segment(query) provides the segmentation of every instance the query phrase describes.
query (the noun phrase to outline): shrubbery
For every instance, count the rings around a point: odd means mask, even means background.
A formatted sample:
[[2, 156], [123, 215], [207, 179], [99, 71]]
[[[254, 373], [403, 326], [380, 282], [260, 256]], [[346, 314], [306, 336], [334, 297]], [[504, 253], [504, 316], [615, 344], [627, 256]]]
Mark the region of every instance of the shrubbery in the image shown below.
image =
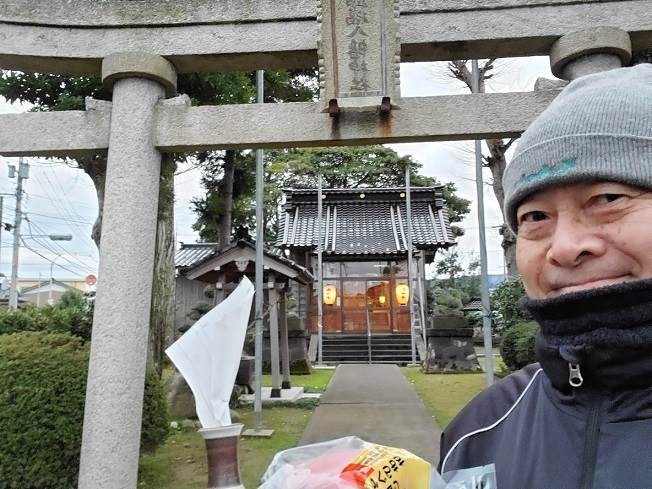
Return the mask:
[[513, 371], [518, 370], [536, 361], [535, 356], [535, 339], [538, 329], [538, 325], [532, 321], [523, 321], [515, 324], [504, 331], [501, 346], [501, 355], [506, 365]]
[[504, 362], [511, 371], [518, 370], [529, 364], [536, 362], [535, 353], [535, 338], [539, 327], [521, 308], [519, 302], [526, 296], [521, 277], [514, 277], [503, 282], [491, 295], [491, 306], [494, 329], [502, 335], [501, 354]]
[[[79, 461], [88, 359], [88, 348], [80, 338], [64, 333], [36, 332], [25, 332], [0, 336], [0, 489], [67, 489], [76, 487]], [[151, 373], [146, 376], [141, 446], [145, 449], [153, 449], [163, 441], [167, 432], [166, 406], [162, 385], [155, 374]]]
[[434, 292], [434, 316], [451, 316], [462, 315], [462, 311], [463, 305], [469, 301], [469, 296], [463, 290], [454, 288], [437, 288]]
[[67, 332], [79, 337], [86, 341], [90, 339], [92, 327], [92, 302], [80, 293], [72, 291], [68, 291], [63, 294], [59, 303], [53, 306], [48, 305], [40, 307], [31, 304], [17, 310], [12, 310], [5, 308], [0, 308], [0, 335], [26, 331]]
[[163, 383], [153, 368], [147, 372], [145, 382], [144, 399], [141, 432], [141, 449], [145, 451], [152, 452], [156, 450], [166, 439], [169, 425], [168, 420], [168, 409], [165, 390]]
[[531, 319], [524, 314], [519, 305], [519, 301], [525, 296], [525, 290], [522, 281], [520, 277], [511, 277], [499, 285], [493, 292], [490, 297], [492, 316], [494, 328], [498, 333], [502, 333], [517, 323]]

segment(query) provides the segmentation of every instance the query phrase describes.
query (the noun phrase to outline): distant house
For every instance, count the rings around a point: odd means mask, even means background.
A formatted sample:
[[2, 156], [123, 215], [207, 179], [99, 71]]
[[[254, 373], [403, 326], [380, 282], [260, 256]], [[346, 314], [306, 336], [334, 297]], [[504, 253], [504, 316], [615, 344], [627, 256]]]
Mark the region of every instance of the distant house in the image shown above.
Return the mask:
[[[86, 278], [78, 278], [54, 279], [54, 280], [67, 286], [76, 289], [82, 293], [87, 291], [88, 287], [86, 283]], [[18, 278], [18, 286], [19, 290], [27, 289], [36, 285], [45, 283], [49, 281], [49, 277], [43, 277], [39, 278]]]
[[49, 304], [50, 299], [52, 304], [58, 303], [62, 295], [67, 291], [74, 291], [80, 293], [84, 293], [80, 289], [63, 281], [53, 279], [51, 284], [49, 280], [44, 280], [29, 286], [20, 287], [19, 294], [20, 299], [33, 304], [41, 306]]
[[[9, 289], [7, 288], [0, 287], [0, 306], [8, 306], [9, 302]], [[25, 300], [19, 297], [19, 305], [25, 304]]]
[[[62, 294], [67, 291], [72, 290], [80, 293], [84, 293], [88, 287], [85, 282], [85, 279], [53, 280], [51, 285], [49, 279], [26, 279], [18, 279], [18, 288], [19, 294], [18, 299], [19, 305], [28, 304], [33, 304], [39, 306], [47, 305], [50, 298], [53, 304], [59, 302]], [[9, 301], [9, 282], [7, 278], [0, 275], [5, 281], [4, 284], [0, 289], [0, 305], [8, 305]]]

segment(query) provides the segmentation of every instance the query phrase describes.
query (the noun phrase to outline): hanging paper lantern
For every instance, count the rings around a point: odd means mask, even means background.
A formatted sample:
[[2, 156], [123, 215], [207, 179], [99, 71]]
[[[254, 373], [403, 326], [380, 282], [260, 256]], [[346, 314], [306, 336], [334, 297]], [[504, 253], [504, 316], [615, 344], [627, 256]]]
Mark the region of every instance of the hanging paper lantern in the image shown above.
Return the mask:
[[336, 303], [337, 295], [337, 288], [333, 285], [326, 285], [323, 289], [323, 300], [324, 304], [329, 305], [333, 305]]
[[386, 299], [385, 295], [380, 295], [378, 298], [380, 304], [383, 305], [386, 303]]
[[401, 283], [396, 285], [396, 296], [397, 302], [401, 305], [407, 305], [409, 301], [410, 293], [409, 285], [405, 283]]

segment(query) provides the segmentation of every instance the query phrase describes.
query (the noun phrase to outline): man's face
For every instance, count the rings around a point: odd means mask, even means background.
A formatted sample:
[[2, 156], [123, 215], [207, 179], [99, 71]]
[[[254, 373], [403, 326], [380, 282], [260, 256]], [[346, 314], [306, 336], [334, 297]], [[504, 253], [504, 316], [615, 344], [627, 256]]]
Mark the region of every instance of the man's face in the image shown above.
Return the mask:
[[518, 229], [516, 259], [528, 296], [534, 299], [550, 298], [566, 293], [605, 286], [620, 282], [652, 278], [652, 193], [633, 186], [611, 182], [596, 182], [576, 184], [548, 189], [532, 195], [519, 205], [517, 212]]

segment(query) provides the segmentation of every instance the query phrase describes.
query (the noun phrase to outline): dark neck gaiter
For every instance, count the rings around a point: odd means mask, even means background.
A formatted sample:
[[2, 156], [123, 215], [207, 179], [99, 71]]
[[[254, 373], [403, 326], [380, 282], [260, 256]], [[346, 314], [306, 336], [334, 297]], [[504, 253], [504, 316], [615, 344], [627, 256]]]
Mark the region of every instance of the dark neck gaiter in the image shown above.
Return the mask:
[[555, 386], [568, 390], [569, 384], [569, 365], [577, 365], [582, 373], [584, 388], [619, 389], [652, 385], [652, 280], [642, 280], [564, 295], [556, 298], [541, 300], [523, 300], [523, 306], [541, 326], [536, 345], [537, 358]]

